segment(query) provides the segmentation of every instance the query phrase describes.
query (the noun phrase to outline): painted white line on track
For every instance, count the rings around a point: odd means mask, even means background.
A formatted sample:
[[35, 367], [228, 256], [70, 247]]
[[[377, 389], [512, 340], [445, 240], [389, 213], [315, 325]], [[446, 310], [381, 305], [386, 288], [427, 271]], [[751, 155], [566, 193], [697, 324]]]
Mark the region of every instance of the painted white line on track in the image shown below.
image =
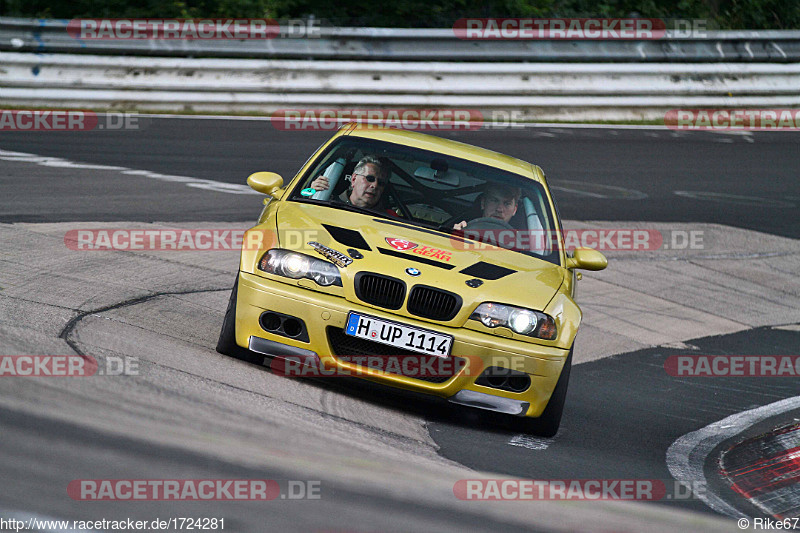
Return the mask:
[[[566, 128], [576, 129], [643, 130], [669, 130], [668, 126], [662, 125], [607, 124], [577, 123], [527, 123], [521, 122], [515, 124], [513, 127], [503, 126], [508, 129], [521, 128]], [[269, 116], [248, 116], [226, 115], [187, 115], [163, 113], [159, 114], [131, 114], [134, 116], [145, 118], [157, 118], [207, 120], [226, 120], [249, 121], [273, 121], [274, 119]], [[474, 123], [480, 125], [484, 123]]]
[[679, 341], [675, 342], [669, 343], [659, 345], [660, 348], [671, 349], [684, 350], [699, 351], [700, 349], [697, 345], [689, 344]]
[[753, 206], [760, 206], [782, 208], [795, 208], [795, 203], [754, 196], [747, 196], [724, 193], [703, 191], [690, 191], [680, 190], [678, 191], [672, 191], [674, 195], [693, 199], [711, 201], [719, 203]]
[[773, 325], [771, 329], [779, 330], [792, 331], [800, 331], [800, 324], [787, 324], [789, 325], [784, 325], [774, 326]]
[[[677, 439], [668, 449], [666, 455], [667, 466], [672, 476], [677, 480], [703, 481], [703, 486], [707, 486], [704, 470], [704, 465], [709, 453], [722, 442], [737, 435], [758, 422], [785, 412], [800, 408], [800, 396], [783, 400], [757, 408], [737, 413]], [[736, 518], [743, 518], [747, 516], [708, 490], [704, 493], [696, 493], [696, 496], [714, 510], [722, 514]]]
[[711, 129], [706, 131], [723, 135], [741, 136], [752, 137], [752, 131], [746, 130], [725, 130], [721, 129], [719, 130], [715, 130]]
[[[524, 122], [502, 123], [463, 121], [459, 123], [488, 130], [497, 129], [507, 129], [511, 130], [528, 129], [589, 129], [610, 130], [609, 134], [614, 134], [615, 130], [650, 130], [670, 132], [670, 137], [679, 138], [689, 133], [708, 133], [737, 136], [742, 136], [749, 144], [754, 142], [753, 136], [755, 132], [750, 130], [696, 129], [677, 129], [661, 124], [615, 124], [593, 123]], [[215, 115], [187, 115], [163, 113], [143, 114], [131, 113], [131, 116], [143, 118], [155, 118], [201, 120], [259, 121], [278, 122], [287, 120], [279, 117], [263, 116]], [[363, 124], [384, 124], [379, 120], [363, 120]], [[353, 121], [346, 119], [338, 119], [340, 127]], [[568, 130], [554, 133], [569, 134]], [[332, 128], [327, 131], [332, 131], [338, 128]], [[650, 135], [656, 138], [661, 138], [656, 135]], [[556, 136], [550, 134], [546, 136]]]
[[609, 199], [634, 200], [641, 200], [648, 197], [647, 193], [633, 189], [608, 185], [604, 185], [586, 181], [570, 180], [558, 180], [556, 184], [550, 183], [550, 189], [558, 190], [562, 192], [587, 197]]
[[520, 434], [513, 437], [509, 440], [508, 444], [514, 446], [522, 447], [533, 450], [545, 450], [554, 442], [555, 438], [546, 438], [529, 436], [529, 435]]
[[48, 167], [116, 171], [124, 175], [132, 175], [161, 181], [182, 183], [189, 187], [224, 193], [237, 194], [260, 194], [244, 184], [236, 184], [185, 176], [167, 175], [145, 170], [132, 169], [125, 167], [75, 162], [60, 158], [20, 152], [0, 150], [0, 160], [31, 163]]

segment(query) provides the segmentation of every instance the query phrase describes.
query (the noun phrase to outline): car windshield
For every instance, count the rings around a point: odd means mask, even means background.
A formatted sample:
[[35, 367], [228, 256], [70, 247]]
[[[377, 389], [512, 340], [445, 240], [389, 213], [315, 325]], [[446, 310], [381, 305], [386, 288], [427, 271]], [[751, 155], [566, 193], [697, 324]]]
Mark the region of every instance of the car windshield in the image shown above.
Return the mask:
[[355, 137], [343, 137], [327, 148], [294, 187], [290, 200], [320, 204], [336, 208], [361, 212], [451, 234], [467, 243], [498, 246], [559, 264], [558, 240], [552, 212], [543, 187], [536, 181], [488, 166], [443, 154], [375, 140]]

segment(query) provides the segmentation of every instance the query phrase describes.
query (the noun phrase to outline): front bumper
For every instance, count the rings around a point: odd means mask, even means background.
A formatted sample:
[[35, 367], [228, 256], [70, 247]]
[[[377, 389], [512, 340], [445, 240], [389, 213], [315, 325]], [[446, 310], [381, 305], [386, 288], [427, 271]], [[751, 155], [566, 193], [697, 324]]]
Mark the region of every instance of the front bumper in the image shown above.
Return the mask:
[[[326, 368], [336, 369], [341, 375], [353, 375], [403, 389], [439, 396], [460, 404], [523, 416], [538, 417], [547, 405], [568, 354], [568, 350], [518, 341], [465, 328], [452, 328], [403, 316], [295, 285], [275, 281], [240, 271], [236, 318], [236, 340], [238, 345], [262, 353], [304, 357], [315, 354]], [[381, 318], [451, 335], [453, 339], [452, 356], [468, 357], [470, 364], [442, 383], [435, 383], [408, 376], [360, 366], [336, 357], [328, 336], [328, 327], [343, 330], [350, 310]], [[499, 366], [523, 372], [530, 377], [531, 387], [521, 392], [513, 392], [475, 383], [484, 367]], [[296, 317], [304, 322], [308, 335], [308, 343], [262, 329], [259, 319], [266, 310]]]

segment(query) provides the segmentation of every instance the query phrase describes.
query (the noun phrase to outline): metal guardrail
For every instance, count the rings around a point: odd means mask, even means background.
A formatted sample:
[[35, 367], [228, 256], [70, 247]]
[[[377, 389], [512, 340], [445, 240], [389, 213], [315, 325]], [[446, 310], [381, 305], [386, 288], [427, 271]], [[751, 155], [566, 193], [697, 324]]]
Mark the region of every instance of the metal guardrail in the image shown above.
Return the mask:
[[800, 31], [725, 31], [709, 32], [703, 37], [687, 37], [671, 32], [664, 39], [647, 40], [535, 40], [475, 41], [458, 39], [452, 29], [409, 29], [321, 27], [316, 38], [280, 38], [261, 40], [78, 40], [67, 34], [67, 20], [37, 20], [0, 17], [0, 50], [21, 52], [200, 57], [216, 57], [276, 59], [375, 60], [386, 61], [573, 62], [800, 62]]
[[0, 18], [0, 106], [240, 113], [271, 113], [283, 109], [331, 108], [346, 109], [401, 108], [464, 109], [502, 113], [517, 120], [658, 120], [671, 108], [773, 108], [800, 107], [800, 32], [717, 32], [704, 39], [673, 38], [649, 41], [462, 41], [450, 30], [355, 28], [321, 28], [320, 38], [252, 40], [101, 40], [81, 41], [68, 36], [66, 21]]
[[366, 99], [404, 101], [403, 105], [421, 103], [420, 97], [456, 98], [476, 104], [490, 97], [595, 96], [677, 96], [787, 96], [800, 94], [800, 63], [788, 64], [635, 64], [487, 63], [314, 61], [127, 57], [46, 54], [0, 53], [3, 68], [0, 78], [3, 88], [48, 88], [60, 90], [175, 91], [247, 95], [267, 101], [296, 100], [334, 102]]
[[515, 119], [548, 120], [649, 120], [662, 118], [667, 110], [677, 108], [742, 107], [800, 107], [800, 64], [759, 64], [707, 63], [673, 64], [497, 63], [329, 61], [138, 57], [0, 52], [0, 105], [162, 111], [271, 113], [279, 109], [334, 108], [451, 108], [515, 112]]

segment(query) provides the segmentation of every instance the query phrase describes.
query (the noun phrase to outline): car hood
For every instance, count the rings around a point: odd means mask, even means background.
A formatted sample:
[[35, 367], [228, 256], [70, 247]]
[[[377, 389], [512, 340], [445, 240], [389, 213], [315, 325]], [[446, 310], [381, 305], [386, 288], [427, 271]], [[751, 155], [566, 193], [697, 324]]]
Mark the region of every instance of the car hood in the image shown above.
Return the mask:
[[321, 257], [308, 243], [316, 242], [355, 258], [351, 264], [340, 269], [346, 297], [352, 301], [362, 303], [353, 291], [354, 277], [359, 272], [368, 271], [400, 279], [410, 288], [414, 285], [421, 284], [452, 292], [462, 297], [464, 313], [469, 313], [481, 303], [490, 301], [543, 310], [564, 282], [564, 269], [551, 263], [517, 252], [462, 239], [431, 230], [415, 227], [398, 219], [387, 219], [325, 206], [288, 202], [280, 207], [277, 216], [279, 246]]

